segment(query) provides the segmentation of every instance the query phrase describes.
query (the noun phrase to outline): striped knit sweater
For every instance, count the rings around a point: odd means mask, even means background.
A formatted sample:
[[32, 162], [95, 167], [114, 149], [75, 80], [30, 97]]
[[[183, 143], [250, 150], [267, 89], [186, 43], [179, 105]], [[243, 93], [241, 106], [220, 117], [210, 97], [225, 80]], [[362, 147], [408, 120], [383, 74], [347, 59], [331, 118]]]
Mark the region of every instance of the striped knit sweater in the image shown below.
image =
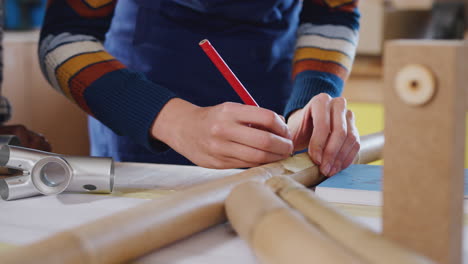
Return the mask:
[[[71, 100], [89, 114], [96, 117], [118, 134], [132, 137], [136, 142], [149, 147], [154, 146], [154, 141], [147, 136], [153, 119], [162, 108], [167, 101], [176, 96], [168, 89], [152, 83], [141, 74], [132, 71], [104, 50], [102, 43], [110, 26], [117, 0], [49, 0], [43, 28], [41, 33], [39, 53], [42, 71], [52, 86]], [[350, 72], [358, 39], [359, 15], [357, 8], [357, 0], [304, 0], [302, 8], [292, 75], [293, 87], [291, 96], [284, 113], [286, 117], [293, 111], [306, 105], [314, 95], [323, 92], [335, 97], [341, 94], [345, 80]], [[143, 114], [141, 104], [121, 111], [119, 117], [108, 114], [101, 114], [99, 108], [118, 109], [127, 105], [129, 91], [121, 91], [113, 84], [120, 82], [129, 82], [133, 85], [147, 90], [148, 98], [158, 98], [151, 108], [157, 113]], [[105, 102], [96, 99], [108, 92], [123, 95], [106, 98]]]

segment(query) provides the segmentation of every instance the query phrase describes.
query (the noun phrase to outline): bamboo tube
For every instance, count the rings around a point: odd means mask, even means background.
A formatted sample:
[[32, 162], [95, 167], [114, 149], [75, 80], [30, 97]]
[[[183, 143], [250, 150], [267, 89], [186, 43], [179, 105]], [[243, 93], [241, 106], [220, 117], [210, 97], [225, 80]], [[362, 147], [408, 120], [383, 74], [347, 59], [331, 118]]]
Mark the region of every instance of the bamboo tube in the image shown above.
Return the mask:
[[247, 241], [261, 263], [280, 264], [290, 263], [303, 264], [314, 262], [325, 264], [360, 263], [366, 263], [353, 254], [325, 235], [317, 228], [307, 222], [302, 215], [288, 206], [265, 185], [257, 182], [248, 182], [236, 186], [227, 198], [225, 205], [227, 216], [232, 226], [243, 239]]
[[318, 228], [324, 233], [339, 243], [344, 247], [354, 252], [360, 257], [368, 262], [378, 264], [392, 264], [396, 263], [403, 264], [427, 264], [433, 262], [408, 250], [403, 248], [345, 216], [327, 203], [317, 198], [313, 192], [295, 181], [285, 177], [273, 177], [265, 182], [269, 186], [284, 200], [291, 206], [301, 212], [309, 222]]
[[361, 137], [361, 149], [366, 151], [360, 151], [357, 157], [357, 161], [354, 163], [361, 164], [366, 164], [383, 158], [382, 156], [383, 148], [385, 141], [385, 139], [382, 132], [377, 133], [366, 135]]
[[[303, 184], [310, 186], [316, 184], [322, 180], [318, 169], [311, 161], [305, 152], [282, 161], [249, 169], [243, 172], [220, 179], [198, 185], [173, 194], [162, 200], [149, 201], [136, 207], [91, 222], [72, 229], [61, 232], [44, 240], [12, 250], [0, 256], [3, 263], [45, 263], [49, 264], [82, 263], [100, 264], [113, 263], [119, 263], [133, 259], [215, 225], [225, 221], [224, 202], [226, 197], [234, 186], [245, 181], [264, 181], [275, 175], [288, 175]], [[368, 149], [361, 147], [361, 153], [365, 153]]]

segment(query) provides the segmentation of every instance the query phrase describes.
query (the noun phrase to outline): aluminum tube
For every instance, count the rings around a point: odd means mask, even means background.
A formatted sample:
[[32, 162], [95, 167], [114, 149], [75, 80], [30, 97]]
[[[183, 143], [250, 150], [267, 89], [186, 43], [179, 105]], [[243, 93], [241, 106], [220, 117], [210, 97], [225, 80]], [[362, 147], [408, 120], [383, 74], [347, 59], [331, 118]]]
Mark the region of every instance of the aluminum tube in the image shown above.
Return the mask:
[[41, 194], [36, 188], [33, 184], [29, 175], [24, 176], [20, 176], [10, 177], [4, 179], [0, 179], [0, 197], [4, 200], [12, 200], [29, 197], [36, 196]]
[[3, 145], [0, 148], [0, 166], [4, 166], [10, 168], [21, 170], [31, 171], [35, 164], [41, 159], [50, 156], [58, 156], [58, 154], [24, 148], [25, 147]]
[[77, 192], [104, 193], [111, 193], [114, 185], [114, 163], [112, 158], [90, 157], [66, 156], [63, 158], [69, 163], [73, 170], [73, 177], [71, 182], [66, 191]]
[[34, 185], [39, 192], [45, 195], [53, 195], [58, 194], [62, 192], [67, 189], [74, 176], [73, 169], [69, 164], [63, 157], [57, 156], [47, 156], [37, 161], [31, 171], [31, 178]]
[[23, 170], [30, 173], [32, 182], [38, 191], [43, 194], [48, 195], [58, 194], [64, 191], [79, 192], [104, 193], [108, 193], [112, 192], [114, 183], [114, 163], [112, 158], [64, 156], [53, 153], [40, 151], [14, 146], [2, 145], [0, 148], [0, 166]]
[[21, 146], [21, 143], [18, 137], [14, 135], [0, 135], [0, 145], [8, 145]]

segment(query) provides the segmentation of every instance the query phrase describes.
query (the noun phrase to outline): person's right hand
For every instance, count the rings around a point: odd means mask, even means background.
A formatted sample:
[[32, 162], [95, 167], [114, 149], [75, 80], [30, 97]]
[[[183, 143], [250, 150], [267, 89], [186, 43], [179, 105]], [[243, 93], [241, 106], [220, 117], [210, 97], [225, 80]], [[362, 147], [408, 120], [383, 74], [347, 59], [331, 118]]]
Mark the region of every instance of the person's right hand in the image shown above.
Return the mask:
[[165, 143], [197, 165], [204, 167], [221, 169], [232, 168], [252, 167], [286, 158], [294, 151], [288, 127], [280, 116], [267, 109], [235, 103], [225, 103], [210, 107], [199, 107], [181, 99], [176, 98], [171, 100], [166, 104], [158, 115], [151, 129], [152, 136]]

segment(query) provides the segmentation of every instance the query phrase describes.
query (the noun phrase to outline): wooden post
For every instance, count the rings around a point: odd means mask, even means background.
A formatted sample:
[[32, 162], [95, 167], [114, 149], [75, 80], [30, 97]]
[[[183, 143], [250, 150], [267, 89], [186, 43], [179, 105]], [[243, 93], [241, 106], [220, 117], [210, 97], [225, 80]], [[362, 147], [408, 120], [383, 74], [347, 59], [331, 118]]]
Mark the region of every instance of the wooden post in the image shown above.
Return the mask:
[[465, 133], [465, 87], [468, 83], [468, 49], [462, 42], [454, 41], [392, 41], [385, 48], [385, 133], [386, 143], [384, 149], [384, 190], [383, 231], [385, 236], [440, 263], [461, 263], [462, 224], [463, 208], [463, 180]]

